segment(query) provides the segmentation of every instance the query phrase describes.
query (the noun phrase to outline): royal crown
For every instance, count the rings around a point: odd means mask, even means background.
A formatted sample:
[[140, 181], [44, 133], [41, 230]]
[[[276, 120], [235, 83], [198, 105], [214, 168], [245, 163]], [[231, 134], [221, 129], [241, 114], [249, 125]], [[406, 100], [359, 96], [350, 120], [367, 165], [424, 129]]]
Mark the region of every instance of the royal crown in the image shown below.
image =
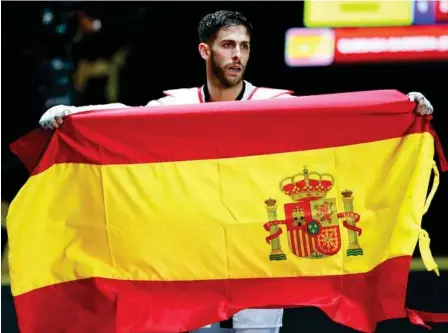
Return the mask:
[[293, 200], [295, 201], [299, 201], [306, 198], [324, 198], [332, 188], [334, 183], [334, 179], [332, 175], [328, 174], [322, 174], [315, 172], [309, 172], [306, 166], [304, 166], [303, 173], [296, 174], [281, 181], [280, 186], [281, 190]]
[[275, 206], [276, 204], [276, 200], [271, 198], [270, 198], [266, 200], [265, 199], [265, 204], [268, 206]]
[[353, 191], [346, 189], [346, 190], [341, 192], [341, 193], [344, 199], [345, 198], [350, 198], [352, 196], [353, 192]]

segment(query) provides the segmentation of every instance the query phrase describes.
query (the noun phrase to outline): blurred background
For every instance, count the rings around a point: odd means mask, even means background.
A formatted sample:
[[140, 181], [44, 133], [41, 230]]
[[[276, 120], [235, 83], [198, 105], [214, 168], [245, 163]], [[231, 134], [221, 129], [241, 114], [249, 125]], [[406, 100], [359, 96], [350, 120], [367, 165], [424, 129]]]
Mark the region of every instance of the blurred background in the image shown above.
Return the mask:
[[[409, 0], [351, 1], [224, 2], [83, 2], [1, 2], [2, 44], [2, 217], [2, 332], [18, 333], [12, 297], [10, 293], [7, 260], [7, 235], [3, 225], [8, 205], [28, 177], [25, 169], [9, 150], [8, 145], [37, 126], [41, 114], [54, 104], [83, 105], [119, 102], [133, 106], [144, 105], [150, 100], [161, 97], [162, 90], [203, 85], [205, 80], [205, 68], [197, 50], [197, 25], [204, 14], [221, 9], [239, 10], [250, 18], [255, 29], [246, 79], [256, 85], [294, 90], [297, 95], [307, 95], [379, 89], [396, 89], [402, 92], [420, 91], [429, 99], [435, 108], [433, 124], [444, 146], [448, 146], [448, 0], [426, 1]], [[423, 219], [423, 227], [430, 233], [432, 252], [442, 269], [440, 277], [424, 270], [417, 248], [409, 279], [407, 307], [436, 312], [448, 312], [448, 253], [446, 223], [448, 216], [445, 209], [448, 203], [448, 176], [442, 173], [439, 189], [428, 212]], [[286, 311], [282, 333], [321, 332], [356, 332], [331, 322], [319, 309], [291, 309]], [[424, 328], [412, 326], [405, 319], [381, 323], [376, 332], [427, 332]], [[448, 332], [448, 325], [436, 324], [431, 332]]]

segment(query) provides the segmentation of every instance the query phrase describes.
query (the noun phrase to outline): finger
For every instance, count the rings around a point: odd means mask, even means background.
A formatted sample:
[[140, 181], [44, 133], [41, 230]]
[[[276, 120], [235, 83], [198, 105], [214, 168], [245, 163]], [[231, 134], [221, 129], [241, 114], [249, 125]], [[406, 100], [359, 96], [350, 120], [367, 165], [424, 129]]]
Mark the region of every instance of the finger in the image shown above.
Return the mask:
[[431, 113], [431, 109], [429, 108], [425, 105], [426, 106], [422, 107], [422, 113], [425, 115], [430, 115]]
[[63, 118], [59, 117], [56, 117], [56, 122], [60, 125], [64, 124], [63, 123]]
[[425, 113], [424, 107], [423, 107], [420, 105], [419, 105], [415, 108], [415, 112], [421, 115], [424, 115]]
[[59, 128], [59, 125], [56, 120], [52, 120], [54, 121], [50, 121], [52, 122], [50, 123], [53, 128]]
[[49, 122], [45, 122], [42, 126], [44, 129], [48, 130], [52, 130], [51, 124]]
[[421, 114], [421, 115], [425, 115], [426, 114], [426, 110], [423, 99], [420, 99], [417, 104], [417, 112]]

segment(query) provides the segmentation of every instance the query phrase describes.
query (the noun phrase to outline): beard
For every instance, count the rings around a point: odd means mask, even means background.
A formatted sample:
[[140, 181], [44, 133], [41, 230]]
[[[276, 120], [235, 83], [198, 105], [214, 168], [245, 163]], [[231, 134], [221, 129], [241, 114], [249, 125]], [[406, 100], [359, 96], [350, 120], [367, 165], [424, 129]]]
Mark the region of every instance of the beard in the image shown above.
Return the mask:
[[238, 84], [243, 80], [243, 76], [245, 71], [245, 67], [244, 67], [240, 64], [242, 67], [241, 71], [241, 75], [240, 75], [236, 77], [227, 77], [225, 73], [225, 69], [219, 66], [215, 60], [214, 54], [212, 52], [211, 61], [211, 68], [212, 72], [223, 87], [228, 88], [232, 87]]

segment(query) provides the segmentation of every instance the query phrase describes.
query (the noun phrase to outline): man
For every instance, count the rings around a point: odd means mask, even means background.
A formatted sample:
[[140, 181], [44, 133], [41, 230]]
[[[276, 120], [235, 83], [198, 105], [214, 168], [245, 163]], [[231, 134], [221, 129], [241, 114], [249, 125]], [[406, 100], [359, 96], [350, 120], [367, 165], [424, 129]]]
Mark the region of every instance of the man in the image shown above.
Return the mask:
[[[238, 12], [224, 11], [219, 11], [208, 15], [201, 20], [198, 30], [200, 42], [199, 47], [199, 54], [205, 60], [207, 83], [200, 88], [188, 88], [165, 91], [166, 96], [149, 102], [146, 106], [174, 105], [179, 104], [194, 104], [208, 102], [281, 98], [293, 98], [291, 91], [265, 88], [258, 88], [243, 79], [250, 53], [252, 27], [248, 19]], [[233, 316], [233, 327], [237, 333], [278, 333], [282, 323], [283, 309], [246, 309]], [[59, 105], [50, 109], [41, 117], [40, 124], [45, 128], [51, 129], [60, 127], [63, 122], [63, 117], [75, 113], [89, 110], [119, 108], [128, 107], [119, 103], [113, 104], [79, 107]], [[422, 94], [413, 92], [409, 94], [411, 100], [417, 103], [416, 111], [422, 114], [430, 114], [434, 111], [431, 105]]]

